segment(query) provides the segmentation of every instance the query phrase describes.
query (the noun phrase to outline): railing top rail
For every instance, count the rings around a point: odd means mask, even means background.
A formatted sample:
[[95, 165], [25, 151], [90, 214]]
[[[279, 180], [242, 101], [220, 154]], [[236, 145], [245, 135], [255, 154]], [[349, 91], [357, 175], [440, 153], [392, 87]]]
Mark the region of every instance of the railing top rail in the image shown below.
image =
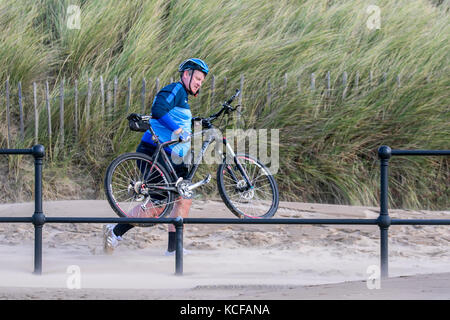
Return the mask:
[[378, 155], [380, 159], [388, 160], [391, 156], [395, 155], [396, 156], [449, 156], [450, 154], [450, 150], [406, 150], [392, 149], [388, 146], [384, 145], [378, 148]]
[[37, 158], [43, 158], [45, 155], [45, 149], [43, 145], [37, 144], [32, 147], [33, 148], [25, 149], [0, 149], [0, 154], [6, 155], [21, 154], [30, 154]]
[[[287, 218], [269, 219], [247, 219], [225, 218], [187, 218], [183, 219], [179, 218], [134, 218], [116, 217], [112, 218], [106, 217], [45, 217], [44, 223], [135, 223], [152, 224], [169, 223], [176, 224], [309, 224], [313, 225], [317, 224], [330, 225], [376, 225], [381, 222], [377, 219], [311, 219], [295, 218], [291, 219]], [[391, 219], [391, 225], [450, 225], [450, 219]], [[0, 223], [16, 223], [33, 222], [33, 217], [0, 217]]]
[[[161, 223], [173, 223], [196, 224], [333, 224], [356, 225], [376, 225], [379, 221], [376, 219], [306, 219], [296, 218], [292, 219], [286, 218], [271, 219], [269, 218], [265, 219], [261, 218], [247, 219], [225, 218], [187, 218], [183, 219], [179, 218], [149, 218], [101, 217], [50, 217], [46, 216], [44, 222], [47, 223], [142, 223], [146, 224]], [[5, 222], [32, 222], [32, 217], [0, 217], [0, 223]]]
[[391, 152], [392, 155], [403, 156], [443, 156], [450, 155], [450, 150], [403, 150], [393, 149]]
[[33, 154], [33, 150], [31, 149], [0, 149], [0, 154], [8, 155], [17, 154]]
[[268, 219], [260, 218], [238, 219], [232, 218], [187, 218], [183, 219], [183, 224], [331, 224], [354, 225], [375, 225], [378, 223], [377, 219], [310, 219], [296, 218], [292, 219], [286, 218], [270, 218]]

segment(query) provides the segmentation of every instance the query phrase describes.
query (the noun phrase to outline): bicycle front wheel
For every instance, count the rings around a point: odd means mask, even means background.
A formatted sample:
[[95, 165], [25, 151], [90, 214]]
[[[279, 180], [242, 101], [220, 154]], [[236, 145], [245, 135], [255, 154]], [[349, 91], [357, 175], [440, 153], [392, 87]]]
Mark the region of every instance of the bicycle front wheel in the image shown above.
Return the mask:
[[[173, 185], [172, 181], [164, 167], [156, 163], [153, 166], [153, 159], [147, 155], [142, 153], [127, 153], [120, 156], [113, 160], [109, 166], [106, 173], [104, 184], [107, 200], [112, 208], [120, 217], [141, 218], [161, 218], [170, 213], [174, 205], [173, 201], [174, 197], [173, 193], [162, 189]], [[151, 226], [154, 224], [136, 224], [140, 226]]]
[[278, 208], [279, 200], [278, 188], [275, 180], [267, 167], [266, 167], [256, 159], [247, 155], [236, 155], [237, 159], [254, 187], [252, 188], [248, 187], [243, 175], [236, 164], [222, 163], [219, 167], [217, 173], [217, 181], [219, 193], [226, 206], [239, 218], [271, 218], [276, 212]]

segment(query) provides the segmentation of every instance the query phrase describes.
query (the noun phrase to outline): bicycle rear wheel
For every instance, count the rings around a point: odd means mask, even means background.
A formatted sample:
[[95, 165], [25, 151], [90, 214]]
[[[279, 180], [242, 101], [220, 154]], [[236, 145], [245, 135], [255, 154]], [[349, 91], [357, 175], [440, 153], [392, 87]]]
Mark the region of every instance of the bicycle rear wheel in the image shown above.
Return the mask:
[[[104, 184], [107, 199], [110, 205], [119, 217], [129, 217], [136, 218], [140, 217], [157, 218], [162, 218], [171, 212], [174, 204], [174, 196], [172, 192], [158, 189], [160, 187], [169, 187], [173, 184], [169, 175], [165, 169], [156, 162], [152, 169], [153, 159], [147, 155], [142, 153], [127, 153], [120, 156], [113, 160], [109, 166], [106, 173]], [[151, 226], [154, 224], [136, 224], [140, 226]], [[145, 209], [141, 207], [144, 205]]]
[[217, 181], [219, 193], [226, 206], [239, 218], [271, 218], [276, 212], [278, 208], [279, 200], [278, 188], [275, 180], [267, 167], [266, 167], [256, 159], [247, 155], [235, 155], [242, 166], [254, 188], [248, 188], [245, 179], [235, 163], [231, 164], [223, 163], [219, 166], [217, 173]]

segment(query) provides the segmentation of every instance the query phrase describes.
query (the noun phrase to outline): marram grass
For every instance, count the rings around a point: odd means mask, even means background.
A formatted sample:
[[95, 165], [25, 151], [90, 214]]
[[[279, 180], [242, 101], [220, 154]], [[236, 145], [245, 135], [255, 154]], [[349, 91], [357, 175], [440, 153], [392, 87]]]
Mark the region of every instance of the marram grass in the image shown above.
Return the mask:
[[[193, 56], [205, 59], [212, 69], [199, 98], [191, 99], [192, 113], [202, 116], [213, 110], [240, 85], [244, 76], [243, 109], [244, 128], [280, 129], [280, 170], [276, 176], [283, 200], [372, 205], [378, 205], [379, 173], [376, 151], [382, 143], [398, 149], [450, 149], [449, 76], [450, 34], [448, 2], [419, 0], [339, 1], [322, 0], [282, 1], [186, 1], [24, 1], [1, 0], [0, 77], [3, 84], [9, 77], [14, 142], [24, 146], [34, 144], [34, 112], [32, 100], [32, 82], [38, 83], [39, 125], [39, 140], [48, 149], [46, 198], [82, 197], [82, 191], [65, 194], [59, 186], [73, 183], [73, 190], [94, 189], [88, 196], [102, 197], [102, 179], [108, 163], [120, 153], [134, 150], [141, 136], [126, 129], [125, 110], [128, 77], [133, 81], [129, 111], [141, 111], [141, 79], [147, 79], [147, 111], [151, 105], [157, 77], [161, 87], [177, 77], [176, 69], [181, 60]], [[450, 187], [449, 159], [444, 157], [392, 158], [390, 172], [391, 206], [398, 207], [450, 209]], [[24, 143], [18, 140], [17, 84], [20, 80], [23, 85], [26, 135]], [[60, 147], [59, 124], [59, 84], [65, 80], [64, 147]], [[112, 84], [116, 76], [118, 81], [117, 109], [112, 119], [102, 115], [109, 110], [107, 86]], [[80, 5], [80, 29], [68, 29], [67, 5]], [[380, 28], [371, 30], [367, 25], [369, 17], [368, 6], [375, 4], [380, 8]], [[6, 194], [5, 199], [31, 196], [31, 189], [20, 184], [19, 176], [15, 173], [10, 178], [17, 182], [18, 192]], [[49, 80], [51, 107], [52, 139], [50, 144], [44, 89]], [[78, 80], [78, 136], [75, 136], [75, 112], [74, 81]], [[86, 110], [88, 79], [92, 79], [92, 95], [89, 118]], [[105, 81], [105, 101], [101, 104], [99, 80], [101, 75]], [[7, 137], [6, 121], [1, 122], [1, 144], [5, 146]], [[25, 157], [10, 163], [12, 171], [24, 166]], [[211, 75], [215, 76], [217, 90], [212, 104]], [[316, 76], [314, 93], [310, 89], [311, 72]], [[272, 92], [270, 106], [266, 99], [270, 80]], [[343, 72], [347, 72], [347, 89], [342, 86]], [[6, 120], [4, 102], [0, 114]], [[227, 78], [227, 92], [222, 89]], [[327, 80], [332, 87], [327, 92]]]

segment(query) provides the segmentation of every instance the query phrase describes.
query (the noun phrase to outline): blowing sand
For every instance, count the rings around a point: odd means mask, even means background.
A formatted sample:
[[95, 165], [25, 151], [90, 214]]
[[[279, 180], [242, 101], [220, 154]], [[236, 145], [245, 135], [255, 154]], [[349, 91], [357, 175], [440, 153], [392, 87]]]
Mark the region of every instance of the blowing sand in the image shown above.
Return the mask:
[[[380, 289], [368, 289], [369, 277], [374, 276], [371, 266], [379, 266], [379, 230], [377, 226], [279, 225], [185, 225], [184, 245], [192, 253], [184, 257], [184, 276], [175, 276], [175, 257], [163, 255], [167, 245], [167, 225], [131, 229], [112, 256], [102, 253], [102, 224], [45, 224], [43, 231], [43, 272], [41, 276], [33, 275], [34, 227], [29, 223], [0, 223], [0, 299], [256, 299], [450, 299], [450, 228], [446, 226], [391, 226], [389, 233], [389, 263], [390, 279], [382, 280]], [[377, 218], [379, 208], [281, 202], [276, 218]], [[106, 200], [44, 202], [45, 216], [116, 217]], [[195, 201], [189, 217], [234, 218], [221, 201]], [[449, 219], [450, 211], [428, 211], [390, 210], [391, 217], [416, 219], [427, 218]], [[0, 204], [0, 216], [31, 216], [34, 210], [34, 203]], [[79, 285], [80, 289], [70, 289]]]

